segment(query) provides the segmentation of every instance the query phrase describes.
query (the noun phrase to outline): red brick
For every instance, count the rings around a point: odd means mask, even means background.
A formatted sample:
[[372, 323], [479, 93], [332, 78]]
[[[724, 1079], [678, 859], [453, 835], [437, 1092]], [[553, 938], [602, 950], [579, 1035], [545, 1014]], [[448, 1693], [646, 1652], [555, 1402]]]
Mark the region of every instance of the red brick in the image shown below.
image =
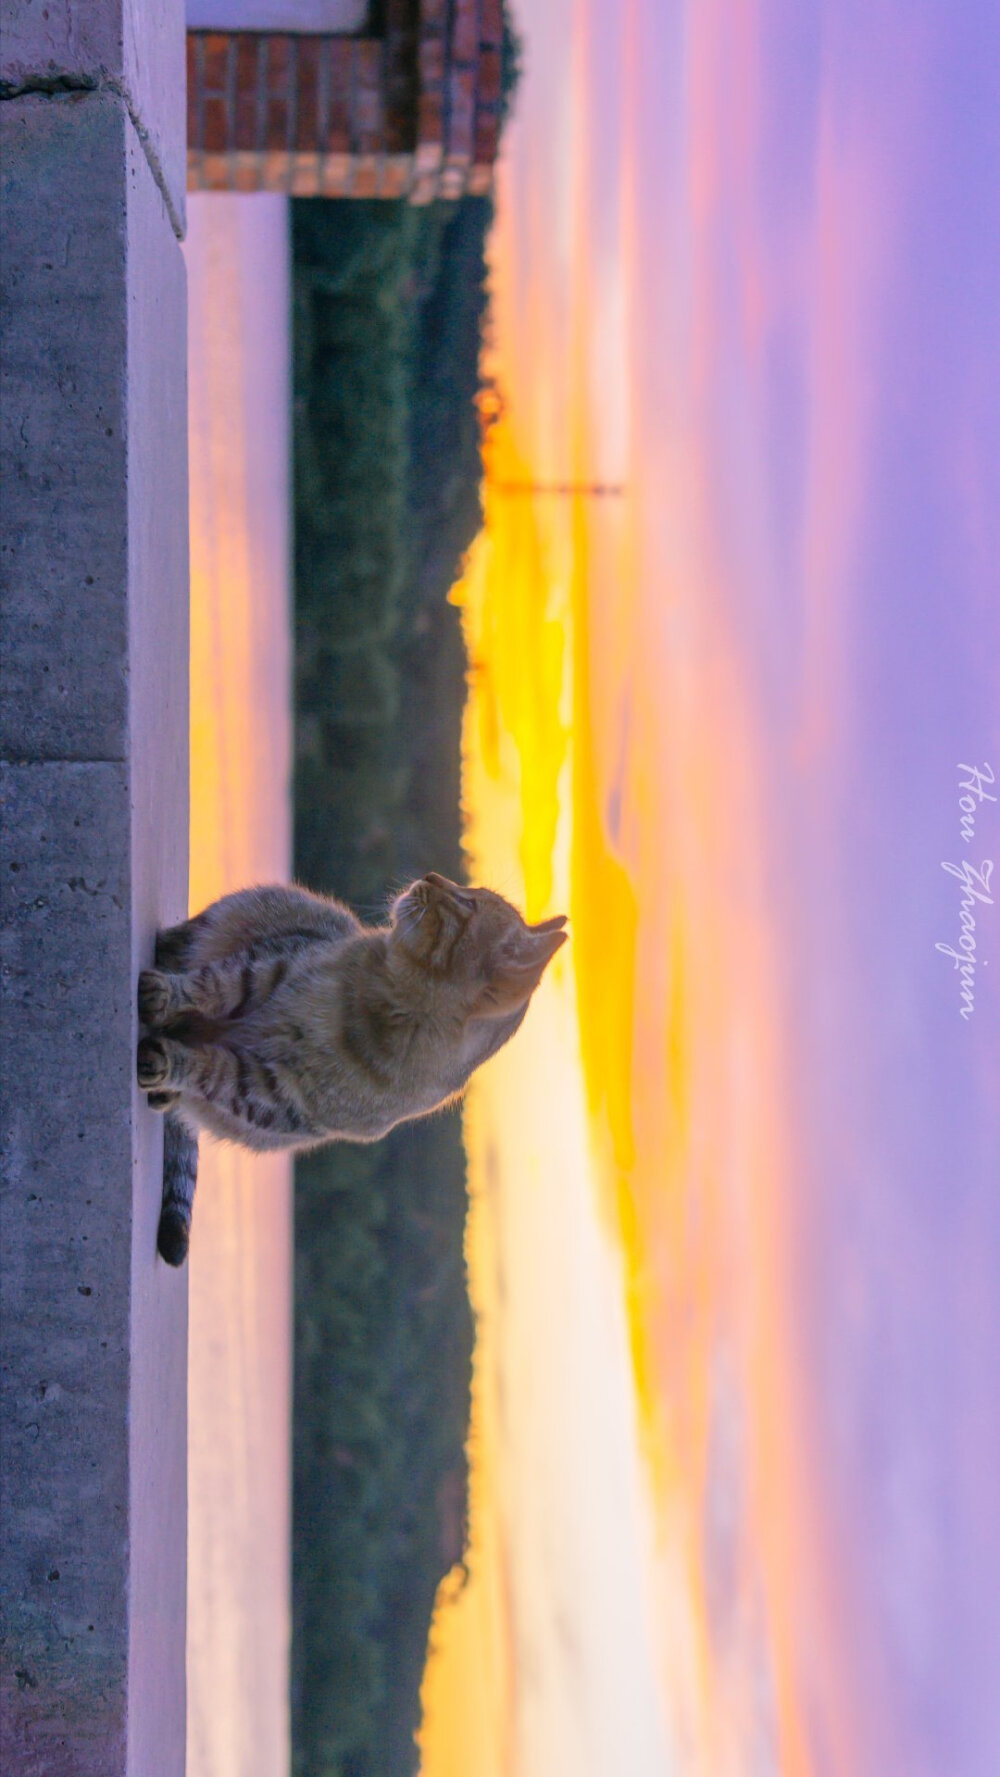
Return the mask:
[[268, 148], [261, 156], [261, 178], [260, 189], [274, 191], [287, 191], [290, 171], [289, 163], [290, 157], [286, 148]]
[[353, 79], [353, 45], [350, 39], [328, 39], [324, 47], [327, 99], [325, 121], [321, 116], [321, 132], [325, 123], [325, 138], [320, 145], [329, 153], [349, 154], [351, 147], [351, 106]]
[[437, 88], [443, 83], [445, 65], [445, 47], [442, 38], [428, 37], [420, 40], [418, 61], [420, 90], [422, 91]]
[[265, 141], [269, 149], [276, 150], [287, 147], [289, 131], [289, 95], [292, 47], [288, 36], [274, 34], [266, 36], [266, 112]]
[[356, 158], [351, 185], [351, 196], [358, 198], [373, 198], [379, 196], [377, 164], [372, 157], [365, 156]]
[[200, 189], [223, 191], [230, 189], [229, 158], [228, 154], [215, 154], [202, 157], [200, 171]]
[[250, 150], [259, 146], [259, 132], [263, 121], [259, 116], [258, 94], [259, 38], [256, 34], [239, 33], [237, 37], [236, 86], [233, 146]]
[[290, 69], [292, 61], [294, 44], [291, 35], [278, 33], [265, 33], [267, 57], [267, 82], [269, 89], [280, 89], [287, 93]]
[[199, 147], [200, 85], [198, 75], [198, 64], [199, 58], [198, 39], [189, 32], [186, 43], [187, 61], [187, 142], [190, 149]]
[[315, 152], [319, 138], [318, 90], [319, 67], [321, 55], [321, 39], [317, 36], [302, 35], [298, 40], [298, 63], [296, 129], [296, 143], [299, 150]]
[[355, 41], [353, 145], [356, 151], [365, 154], [378, 152], [383, 146], [382, 47], [376, 39]]
[[[354, 190], [367, 190], [373, 176], [379, 189], [399, 190], [408, 178], [403, 159], [418, 145], [438, 152], [445, 143], [444, 124], [447, 116], [447, 162], [455, 169], [474, 157], [476, 181], [486, 177], [497, 152], [502, 78], [502, 12], [500, 0], [385, 0], [385, 39], [338, 39], [315, 34], [291, 38], [285, 33], [189, 33], [187, 45], [189, 147], [211, 155], [205, 178], [216, 189], [234, 181], [241, 190], [253, 189], [257, 175], [252, 153], [265, 143], [272, 152], [287, 150], [291, 128], [298, 153], [356, 154], [369, 159], [355, 166]], [[258, 44], [265, 58], [265, 107], [262, 115], [258, 109]], [[401, 157], [390, 176], [387, 162], [370, 172], [376, 153]], [[239, 151], [242, 158], [225, 174], [225, 155]], [[262, 170], [270, 184], [280, 174], [277, 164]], [[204, 120], [205, 143], [197, 141]]]
[[224, 153], [230, 148], [228, 107], [224, 98], [209, 96], [204, 101], [204, 119], [202, 147], [207, 153]]
[[499, 47], [503, 42], [503, 17], [501, 0], [481, 0], [479, 39], [481, 44]]
[[202, 67], [203, 91], [214, 95], [223, 94], [226, 84], [231, 34], [215, 33], [202, 33], [201, 37], [203, 62]]
[[383, 40], [372, 38], [362, 38], [354, 40], [357, 75], [361, 81], [371, 84], [381, 84], [383, 63]]
[[473, 69], [453, 69], [450, 79], [450, 109], [448, 129], [448, 154], [471, 158], [473, 149], [475, 120], [476, 77]]
[[351, 157], [345, 154], [338, 154], [334, 156], [328, 156], [323, 163], [321, 170], [321, 195], [338, 198], [347, 195], [349, 173], [351, 165]]
[[479, 42], [479, 0], [456, 0], [452, 23], [451, 46], [451, 59], [453, 63], [475, 64]]
[[354, 136], [356, 151], [363, 154], [371, 154], [381, 151], [384, 146], [382, 96], [380, 88], [360, 83], [355, 92]]
[[384, 121], [383, 136], [385, 151], [394, 154], [406, 153], [410, 143], [409, 117], [397, 108], [391, 106], [387, 109]]
[[247, 150], [237, 161], [232, 173], [232, 189], [243, 192], [254, 192], [260, 190], [262, 176], [259, 156]]
[[496, 156], [499, 138], [499, 119], [497, 115], [489, 112], [479, 111], [476, 118], [474, 158], [476, 163], [492, 162]]
[[480, 54], [478, 76], [478, 97], [480, 104], [498, 105], [501, 99], [502, 85], [502, 63], [501, 52], [497, 49], [484, 48]]
[[290, 188], [291, 195], [300, 196], [314, 196], [320, 194], [319, 177], [319, 156], [314, 152], [299, 152], [294, 156]]
[[419, 143], [441, 143], [443, 139], [443, 108], [440, 93], [425, 91], [420, 94], [418, 117], [418, 139]]

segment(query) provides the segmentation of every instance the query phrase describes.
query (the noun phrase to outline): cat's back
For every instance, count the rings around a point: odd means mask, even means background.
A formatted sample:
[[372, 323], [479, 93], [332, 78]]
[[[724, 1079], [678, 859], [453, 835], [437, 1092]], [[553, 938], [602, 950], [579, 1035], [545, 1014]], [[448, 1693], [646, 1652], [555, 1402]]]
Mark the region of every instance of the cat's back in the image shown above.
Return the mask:
[[187, 925], [189, 954], [184, 966], [194, 968], [240, 956], [294, 955], [318, 945], [338, 947], [364, 930], [354, 913], [340, 902], [293, 885], [267, 885], [245, 889], [219, 899]]

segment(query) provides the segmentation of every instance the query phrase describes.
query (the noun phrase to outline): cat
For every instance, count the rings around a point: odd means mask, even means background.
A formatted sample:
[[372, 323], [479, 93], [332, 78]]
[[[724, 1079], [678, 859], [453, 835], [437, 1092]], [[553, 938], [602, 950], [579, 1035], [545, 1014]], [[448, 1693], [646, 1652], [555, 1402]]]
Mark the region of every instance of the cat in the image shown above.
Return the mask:
[[506, 899], [486, 888], [465, 888], [432, 871], [395, 897], [386, 926], [367, 928], [346, 905], [295, 886], [254, 887], [225, 896], [196, 916], [157, 935], [154, 968], [141, 971], [138, 986], [138, 1014], [147, 1031], [137, 1046], [137, 1078], [152, 1108], [166, 1113], [163, 1197], [157, 1247], [168, 1264], [181, 1265], [188, 1252], [200, 1130], [256, 1150], [309, 1148], [334, 1139], [373, 1142], [403, 1121], [427, 1114], [457, 1099], [473, 1072], [514, 1035], [548, 963], [566, 939], [564, 915], [530, 926]]

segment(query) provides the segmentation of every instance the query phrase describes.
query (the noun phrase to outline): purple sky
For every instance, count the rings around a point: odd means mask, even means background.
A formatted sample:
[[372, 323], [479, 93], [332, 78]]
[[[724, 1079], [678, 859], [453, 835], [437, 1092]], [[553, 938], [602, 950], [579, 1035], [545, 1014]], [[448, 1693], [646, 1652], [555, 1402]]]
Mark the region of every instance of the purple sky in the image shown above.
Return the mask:
[[653, 439], [674, 412], [695, 453], [707, 530], [697, 545], [717, 624], [740, 656], [763, 758], [765, 843], [789, 1052], [796, 1173], [787, 1207], [797, 1254], [801, 1364], [836, 1562], [849, 1569], [852, 1606], [835, 1643], [803, 1648], [799, 1686], [817, 1774], [836, 1776], [831, 1727], [849, 1695], [860, 1733], [852, 1776], [986, 1777], [1000, 1769], [1000, 904], [975, 903], [977, 959], [972, 1016], [962, 1019], [959, 977], [935, 943], [959, 944], [962, 885], [940, 865], [996, 859], [1000, 903], [1000, 804], [977, 800], [971, 842], [960, 835], [960, 761], [1000, 772], [1000, 9], [984, 4], [710, 7], [695, 21], [649, 2], [633, 8], [638, 246], [639, 437]]

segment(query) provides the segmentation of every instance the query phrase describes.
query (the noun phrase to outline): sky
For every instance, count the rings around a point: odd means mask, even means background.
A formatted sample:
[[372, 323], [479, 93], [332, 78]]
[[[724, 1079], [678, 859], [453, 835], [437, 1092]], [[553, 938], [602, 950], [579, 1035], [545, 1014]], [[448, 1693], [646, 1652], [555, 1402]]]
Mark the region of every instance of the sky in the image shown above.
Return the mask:
[[987, 4], [714, 4], [549, 0], [525, 13], [524, 76], [499, 175], [490, 366], [505, 405], [488, 447], [485, 530], [458, 590], [473, 664], [464, 774], [472, 871], [540, 915], [568, 911], [572, 930], [517, 1039], [475, 1081], [466, 1116], [474, 1201], [468, 1252], [478, 1319], [470, 1582], [439, 1605], [425, 1695], [423, 1777], [644, 1777], [650, 1774], [981, 1777], [1000, 1768], [1000, 1703], [992, 1676], [1000, 1633], [1000, 1388], [1000, 875], [1000, 588], [1000, 15]]

